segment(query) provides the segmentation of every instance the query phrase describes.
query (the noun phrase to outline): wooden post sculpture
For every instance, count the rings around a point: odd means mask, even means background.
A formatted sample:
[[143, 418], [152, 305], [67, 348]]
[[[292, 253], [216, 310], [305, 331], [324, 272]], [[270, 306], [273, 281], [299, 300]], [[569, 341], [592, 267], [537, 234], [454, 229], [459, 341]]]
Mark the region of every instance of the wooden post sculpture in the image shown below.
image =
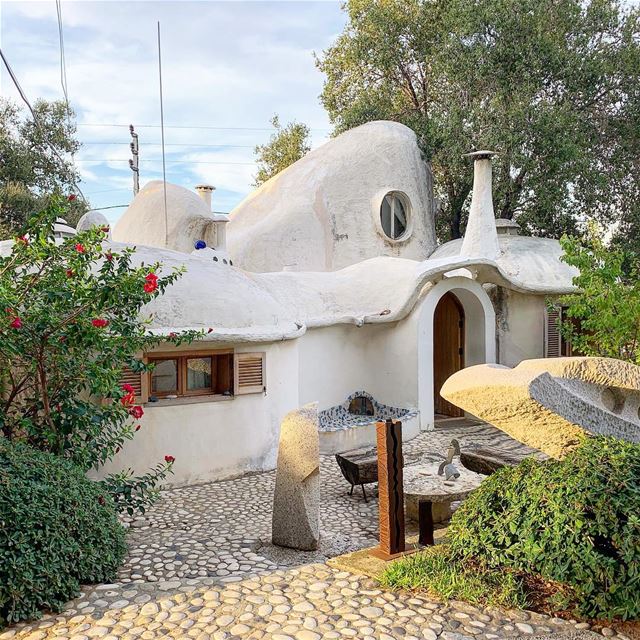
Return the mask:
[[403, 478], [402, 432], [402, 425], [400, 421], [393, 421], [389, 419], [385, 422], [376, 423], [377, 438], [379, 507], [380, 547], [373, 553], [379, 557], [387, 560], [403, 553], [405, 549]]

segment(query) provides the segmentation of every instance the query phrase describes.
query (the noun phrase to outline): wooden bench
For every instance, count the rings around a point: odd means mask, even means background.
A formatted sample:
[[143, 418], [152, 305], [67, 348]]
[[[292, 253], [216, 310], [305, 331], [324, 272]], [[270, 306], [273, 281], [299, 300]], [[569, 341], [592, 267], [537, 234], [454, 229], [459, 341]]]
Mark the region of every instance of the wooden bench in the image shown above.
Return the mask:
[[364, 487], [365, 484], [376, 483], [378, 480], [378, 461], [376, 451], [357, 452], [349, 452], [342, 454], [335, 454], [336, 461], [344, 477], [351, 485], [351, 489], [349, 495], [353, 494], [354, 486], [361, 485], [365, 502], [369, 502], [368, 501]]

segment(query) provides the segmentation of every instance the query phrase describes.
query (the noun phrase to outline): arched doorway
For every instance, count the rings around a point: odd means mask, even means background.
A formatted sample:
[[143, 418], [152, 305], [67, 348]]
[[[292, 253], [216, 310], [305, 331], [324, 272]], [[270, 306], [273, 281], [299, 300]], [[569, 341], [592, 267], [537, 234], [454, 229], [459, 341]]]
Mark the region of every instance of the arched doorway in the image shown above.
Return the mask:
[[434, 409], [436, 416], [459, 417], [465, 415], [462, 410], [441, 397], [440, 390], [446, 380], [452, 375], [464, 367], [465, 321], [464, 308], [453, 292], [447, 292], [439, 300], [434, 313], [433, 325], [434, 383]]
[[495, 363], [496, 349], [495, 335], [496, 327], [495, 311], [487, 293], [479, 282], [468, 277], [456, 275], [444, 278], [433, 285], [426, 294], [422, 303], [418, 318], [418, 405], [420, 413], [421, 428], [427, 430], [433, 428], [436, 409], [436, 388], [434, 364], [435, 360], [435, 350], [439, 341], [434, 332], [436, 308], [444, 296], [451, 292], [463, 310], [463, 363], [465, 367], [483, 363]]

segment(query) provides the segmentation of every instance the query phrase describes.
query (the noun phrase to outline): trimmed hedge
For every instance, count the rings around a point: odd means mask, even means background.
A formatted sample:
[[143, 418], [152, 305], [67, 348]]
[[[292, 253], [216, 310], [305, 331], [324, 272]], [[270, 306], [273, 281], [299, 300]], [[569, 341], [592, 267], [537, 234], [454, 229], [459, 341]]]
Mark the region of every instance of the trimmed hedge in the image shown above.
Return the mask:
[[473, 558], [493, 568], [504, 566], [540, 575], [549, 580], [569, 585], [574, 593], [557, 603], [559, 607], [574, 607], [581, 615], [591, 618], [610, 618], [634, 619], [640, 617], [640, 446], [612, 438], [598, 437], [588, 439], [563, 460], [536, 461], [529, 458], [515, 468], [503, 468], [483, 482], [455, 513], [449, 530], [452, 552], [460, 560]]
[[83, 472], [62, 458], [35, 450], [23, 444], [11, 443], [0, 436], [0, 627], [6, 623], [40, 616], [42, 609], [59, 611], [66, 602], [78, 594], [80, 584], [112, 581], [126, 551], [124, 530], [117, 518], [112, 500], [99, 484], [88, 479]]

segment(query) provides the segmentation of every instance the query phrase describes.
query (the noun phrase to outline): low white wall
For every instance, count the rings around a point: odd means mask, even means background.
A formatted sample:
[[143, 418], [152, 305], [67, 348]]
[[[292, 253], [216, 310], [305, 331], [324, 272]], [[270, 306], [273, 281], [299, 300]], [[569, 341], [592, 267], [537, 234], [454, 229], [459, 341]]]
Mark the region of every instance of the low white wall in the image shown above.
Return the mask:
[[100, 475], [130, 467], [139, 473], [143, 473], [164, 459], [164, 455], [173, 455], [176, 459], [173, 469], [175, 473], [167, 478], [165, 485], [180, 486], [237, 476], [249, 472], [273, 469], [276, 462], [280, 423], [286, 413], [302, 404], [298, 400], [298, 363], [297, 340], [267, 345], [242, 345], [236, 352], [266, 351], [266, 393], [240, 395], [228, 400], [208, 401], [170, 406], [161, 406], [148, 403], [144, 408], [145, 414], [140, 421], [141, 427], [133, 441], [126, 443], [122, 450], [112, 462], [100, 470]]
[[[329, 454], [342, 453], [357, 449], [376, 446], [377, 440], [376, 423], [374, 422], [365, 425], [361, 425], [338, 431], [320, 432], [320, 452], [323, 454]], [[420, 434], [420, 420], [419, 415], [415, 415], [409, 418], [401, 418], [402, 424], [402, 438], [403, 442], [407, 442]]]
[[369, 392], [378, 401], [384, 404], [407, 408], [417, 406], [417, 372], [416, 339], [407, 328], [407, 322], [358, 326], [350, 325], [340, 325], [310, 330], [298, 340], [300, 361], [299, 372], [300, 405], [317, 400], [321, 410], [343, 403], [352, 392], [363, 390]]

